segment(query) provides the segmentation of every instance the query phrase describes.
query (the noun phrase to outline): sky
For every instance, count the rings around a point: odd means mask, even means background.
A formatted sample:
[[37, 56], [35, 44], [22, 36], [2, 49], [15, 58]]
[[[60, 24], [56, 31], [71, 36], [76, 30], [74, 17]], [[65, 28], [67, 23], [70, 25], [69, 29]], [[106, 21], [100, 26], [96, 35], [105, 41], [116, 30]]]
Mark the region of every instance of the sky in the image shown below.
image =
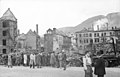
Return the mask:
[[10, 9], [13, 13], [17, 19], [18, 30], [19, 29], [20, 29], [20, 33], [27, 33], [31, 28], [33, 31], [36, 30], [36, 24], [38, 24], [39, 28], [39, 35], [43, 36], [43, 34], [45, 34], [47, 29], [52, 28], [50, 29], [54, 28], [69, 27], [69, 26], [72, 27], [77, 25], [81, 23], [87, 19], [94, 16], [101, 15], [107, 15], [109, 13], [116, 12], [120, 12], [120, 0], [0, 0], [0, 17], [2, 17], [2, 16], [7, 9], [10, 8]]

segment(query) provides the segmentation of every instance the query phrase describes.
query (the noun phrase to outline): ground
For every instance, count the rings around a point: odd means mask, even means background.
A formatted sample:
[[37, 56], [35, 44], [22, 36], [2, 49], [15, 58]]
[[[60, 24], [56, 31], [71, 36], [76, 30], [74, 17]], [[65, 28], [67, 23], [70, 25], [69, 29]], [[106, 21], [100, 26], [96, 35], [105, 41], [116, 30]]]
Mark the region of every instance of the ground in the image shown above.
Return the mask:
[[[0, 77], [84, 77], [84, 72], [83, 67], [68, 67], [66, 71], [63, 70], [59, 68], [45, 67], [41, 68], [37, 69], [39, 68], [31, 69], [28, 67], [18, 66], [20, 67], [16, 66], [12, 68], [8, 68], [4, 66], [0, 66]], [[105, 77], [120, 77], [120, 68], [106, 68], [107, 73]], [[94, 77], [98, 77], [96, 76], [94, 75]]]

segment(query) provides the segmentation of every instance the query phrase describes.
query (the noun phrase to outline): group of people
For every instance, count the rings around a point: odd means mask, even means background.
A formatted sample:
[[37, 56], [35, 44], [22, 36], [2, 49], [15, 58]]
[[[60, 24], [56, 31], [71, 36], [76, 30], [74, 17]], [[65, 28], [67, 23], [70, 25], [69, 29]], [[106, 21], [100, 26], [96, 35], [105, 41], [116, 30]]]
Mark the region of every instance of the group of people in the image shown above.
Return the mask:
[[54, 67], [56, 66], [58, 68], [62, 68], [63, 67], [65, 71], [66, 69], [66, 61], [67, 57], [65, 51], [63, 50], [62, 52], [56, 53], [52, 52], [54, 53], [51, 53], [50, 62], [51, 66]]
[[66, 59], [67, 57], [65, 52], [63, 49], [63, 51], [56, 53], [55, 52], [49, 53], [41, 53], [43, 52], [38, 53], [24, 54], [23, 54], [20, 56], [17, 55], [15, 60], [17, 61], [13, 62], [13, 56], [10, 54], [9, 54], [7, 59], [8, 63], [7, 62], [8, 66], [8, 67], [12, 67], [15, 62], [16, 64], [17, 65], [30, 66], [30, 68], [35, 68], [36, 65], [37, 68], [41, 68], [43, 66], [50, 66], [60, 68], [64, 67], [64, 70], [66, 70]]
[[[13, 57], [12, 55], [8, 55], [7, 62], [8, 68], [11, 67], [11, 69], [14, 62], [18, 64], [16, 65], [20, 65], [21, 64], [25, 66], [29, 66], [31, 68], [35, 68], [36, 65], [37, 68], [41, 68], [43, 66], [50, 66], [54, 67], [61, 68], [63, 67], [64, 69], [62, 70], [66, 70], [66, 61], [67, 57], [65, 52], [64, 50], [58, 53], [53, 52], [48, 54], [43, 53], [41, 52], [36, 54], [34, 53], [28, 54], [30, 55], [26, 54], [22, 54], [22, 57], [18, 55], [16, 58], [17, 59], [13, 61]], [[103, 52], [101, 49], [98, 53], [98, 59], [96, 59], [96, 61], [94, 63], [94, 74], [98, 76], [99, 77], [104, 77], [105, 73], [106, 75], [105, 66], [105, 62], [103, 58], [102, 59]], [[83, 65], [85, 73], [85, 77], [93, 77], [92, 63], [91, 52], [87, 51], [86, 51], [84, 56], [83, 57]]]
[[[105, 62], [103, 58], [102, 59], [103, 52], [101, 49], [98, 53], [98, 57], [97, 55], [98, 59], [97, 58], [94, 64], [94, 74], [98, 76], [99, 77], [104, 77], [105, 73], [106, 75], [105, 66]], [[91, 52], [87, 51], [85, 52], [85, 56], [83, 56], [83, 64], [85, 73], [85, 77], [93, 77], [92, 63], [91, 54]]]

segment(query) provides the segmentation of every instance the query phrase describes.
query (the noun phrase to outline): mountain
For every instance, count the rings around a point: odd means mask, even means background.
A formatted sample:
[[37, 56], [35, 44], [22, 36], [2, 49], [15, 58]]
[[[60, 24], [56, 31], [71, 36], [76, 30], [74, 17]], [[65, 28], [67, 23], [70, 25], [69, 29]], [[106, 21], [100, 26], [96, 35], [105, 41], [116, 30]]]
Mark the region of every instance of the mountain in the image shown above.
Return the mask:
[[65, 33], [74, 32], [74, 28], [76, 27], [61, 27], [63, 28], [59, 28], [59, 30], [65, 32]]
[[110, 13], [105, 17], [108, 19], [110, 26], [109, 24], [110, 27], [117, 26], [115, 27], [120, 27], [120, 12], [115, 12], [117, 13]]
[[67, 33], [71, 32], [70, 33], [72, 32], [73, 34], [74, 32], [82, 30], [84, 28], [90, 28], [92, 26], [93, 22], [94, 22], [100, 19], [107, 18], [109, 22], [109, 27], [114, 27], [112, 26], [116, 27], [114, 26], [119, 27], [120, 27], [120, 12], [115, 12], [117, 13], [110, 13], [106, 15], [108, 16], [100, 15], [89, 18], [81, 23], [81, 24], [76, 25], [78, 26], [72, 27], [66, 27], [60, 28], [58, 29], [66, 33]]

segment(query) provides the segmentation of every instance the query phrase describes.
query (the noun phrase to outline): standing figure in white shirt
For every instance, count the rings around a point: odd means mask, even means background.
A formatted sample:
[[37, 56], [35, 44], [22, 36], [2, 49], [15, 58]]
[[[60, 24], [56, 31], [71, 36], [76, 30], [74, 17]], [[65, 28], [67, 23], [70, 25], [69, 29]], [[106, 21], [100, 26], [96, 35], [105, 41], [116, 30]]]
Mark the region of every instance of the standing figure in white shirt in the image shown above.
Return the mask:
[[91, 52], [87, 51], [85, 52], [85, 56], [83, 56], [83, 64], [85, 72], [85, 77], [93, 77], [93, 73], [92, 75], [93, 72], [92, 67], [92, 63], [90, 55]]
[[24, 54], [24, 66], [27, 66], [27, 54]]
[[30, 58], [30, 69], [31, 67], [35, 68], [35, 54], [31, 53]]

